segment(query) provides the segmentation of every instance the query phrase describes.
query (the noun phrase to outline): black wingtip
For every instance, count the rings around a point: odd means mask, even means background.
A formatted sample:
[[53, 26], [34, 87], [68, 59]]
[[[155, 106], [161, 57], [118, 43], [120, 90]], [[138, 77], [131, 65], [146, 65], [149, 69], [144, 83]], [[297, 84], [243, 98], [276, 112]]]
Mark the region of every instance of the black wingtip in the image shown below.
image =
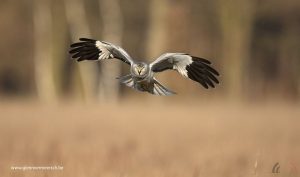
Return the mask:
[[88, 38], [79, 38], [80, 41], [91, 42], [95, 42], [96, 40]]
[[84, 61], [86, 59], [80, 58], [75, 61], [79, 62]]
[[198, 58], [193, 58], [193, 64], [200, 66], [198, 67], [203, 67], [207, 70], [214, 74], [214, 75], [218, 76], [220, 75], [218, 71], [211, 67], [211, 62], [206, 59], [200, 58], [196, 57]]
[[72, 44], [70, 46], [69, 54], [73, 56], [71, 56], [72, 59], [76, 59], [79, 62], [85, 60], [98, 60], [99, 56], [99, 52], [100, 53], [102, 52], [96, 47], [95, 42], [97, 40], [85, 38], [79, 38], [80, 41]]
[[199, 61], [210, 65], [211, 64], [212, 64], [209, 60], [202, 58], [194, 56], [191, 56], [193, 61]]
[[219, 72], [218, 72], [213, 68], [210, 66], [211, 62], [206, 59], [201, 58], [197, 57], [192, 57], [193, 62], [190, 65], [186, 66], [187, 73], [189, 78], [199, 83], [206, 89], [211, 88], [215, 88], [216, 86], [214, 85], [219, 84], [219, 79], [218, 81], [217, 76], [219, 76]]

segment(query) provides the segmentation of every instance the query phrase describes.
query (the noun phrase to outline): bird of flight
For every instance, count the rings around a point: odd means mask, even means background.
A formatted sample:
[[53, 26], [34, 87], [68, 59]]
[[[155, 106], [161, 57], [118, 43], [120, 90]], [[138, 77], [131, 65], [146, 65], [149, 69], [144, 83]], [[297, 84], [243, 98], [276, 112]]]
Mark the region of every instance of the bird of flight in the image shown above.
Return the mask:
[[210, 66], [211, 62], [206, 59], [201, 58], [193, 56], [188, 54], [182, 53], [166, 53], [157, 58], [156, 60], [149, 64], [143, 62], [139, 62], [132, 59], [126, 51], [120, 47], [115, 45], [108, 42], [91, 39], [83, 38], [79, 38], [80, 42], [73, 43], [69, 52], [72, 56], [72, 58], [77, 59], [78, 62], [85, 60], [95, 60], [118, 59], [124, 62], [130, 66], [130, 74], [123, 76], [119, 77], [120, 82], [124, 84], [129, 87], [133, 88], [139, 91], [148, 92], [152, 94], [165, 96], [174, 94], [176, 93], [168, 89], [159, 82], [157, 80], [154, 76], [155, 73], [161, 72], [167, 70], [175, 70], [183, 76], [199, 83], [205, 88], [207, 89], [210, 87], [214, 88], [219, 82], [217, 78], [219, 74], [215, 69]]

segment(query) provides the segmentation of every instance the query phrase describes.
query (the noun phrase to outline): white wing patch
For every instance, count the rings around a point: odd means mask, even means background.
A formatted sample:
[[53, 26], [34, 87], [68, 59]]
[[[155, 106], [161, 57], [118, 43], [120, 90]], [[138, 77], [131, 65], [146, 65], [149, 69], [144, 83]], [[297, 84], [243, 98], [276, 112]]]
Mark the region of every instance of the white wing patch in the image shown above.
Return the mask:
[[149, 67], [150, 65], [150, 68], [154, 65], [162, 61], [171, 57], [176, 54], [181, 54], [179, 53], [166, 53], [164, 54], [163, 54], [157, 58], [154, 62], [150, 63]]
[[188, 55], [176, 55], [174, 61], [175, 59], [175, 65], [174, 63], [173, 69], [176, 70], [182, 75], [188, 78], [188, 74], [186, 68], [186, 66], [190, 65], [193, 61], [192, 62], [192, 57]]
[[180, 66], [175, 65], [174, 64], [173, 69], [176, 70], [182, 75], [186, 77], [188, 77], [187, 72], [188, 71], [184, 68]]
[[107, 59], [111, 58], [115, 58], [114, 57], [109, 51], [106, 47], [107, 47], [107, 44], [105, 44], [100, 41], [96, 41], [96, 47], [101, 51], [99, 55], [99, 60]]
[[[188, 71], [186, 70], [186, 66], [187, 66], [194, 62], [193, 61], [191, 56], [187, 54], [183, 53], [166, 53], [162, 55], [153, 62], [150, 64], [150, 68], [151, 68], [156, 65], [160, 65], [161, 66], [156, 66], [156, 68], [162, 67], [163, 69], [164, 65], [167, 65], [169, 64], [172, 65], [172, 69], [173, 69], [179, 72], [183, 76], [188, 78]], [[164, 61], [168, 61], [168, 64], [165, 64], [167, 63]], [[166, 67], [168, 66], [164, 66]]]

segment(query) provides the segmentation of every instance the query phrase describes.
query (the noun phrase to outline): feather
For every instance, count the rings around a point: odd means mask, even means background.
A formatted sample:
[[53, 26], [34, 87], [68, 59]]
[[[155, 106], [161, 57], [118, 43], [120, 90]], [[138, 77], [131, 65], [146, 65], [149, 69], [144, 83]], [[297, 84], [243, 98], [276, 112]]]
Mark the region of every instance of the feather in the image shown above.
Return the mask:
[[90, 60], [100, 60], [116, 58], [130, 65], [134, 62], [132, 60], [131, 58], [127, 53], [125, 50], [118, 46], [116, 46], [110, 43], [87, 38], [80, 38], [79, 41], [70, 45], [70, 49], [69, 53], [73, 56], [71, 58], [77, 59], [77, 61]]
[[208, 89], [208, 85], [205, 83], [207, 82], [205, 82], [200, 78], [198, 77], [196, 73], [192, 70], [188, 68], [187, 71], [188, 69], [188, 77], [193, 80], [201, 84], [204, 88]]

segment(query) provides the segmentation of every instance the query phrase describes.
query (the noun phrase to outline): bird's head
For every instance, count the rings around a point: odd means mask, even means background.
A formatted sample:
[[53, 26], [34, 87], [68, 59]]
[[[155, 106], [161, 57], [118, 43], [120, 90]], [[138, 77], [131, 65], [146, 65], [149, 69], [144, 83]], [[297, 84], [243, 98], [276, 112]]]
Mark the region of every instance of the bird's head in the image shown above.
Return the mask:
[[149, 67], [146, 63], [140, 62], [138, 63], [133, 64], [132, 69], [132, 73], [137, 76], [140, 77], [145, 77], [147, 74], [149, 70]]

